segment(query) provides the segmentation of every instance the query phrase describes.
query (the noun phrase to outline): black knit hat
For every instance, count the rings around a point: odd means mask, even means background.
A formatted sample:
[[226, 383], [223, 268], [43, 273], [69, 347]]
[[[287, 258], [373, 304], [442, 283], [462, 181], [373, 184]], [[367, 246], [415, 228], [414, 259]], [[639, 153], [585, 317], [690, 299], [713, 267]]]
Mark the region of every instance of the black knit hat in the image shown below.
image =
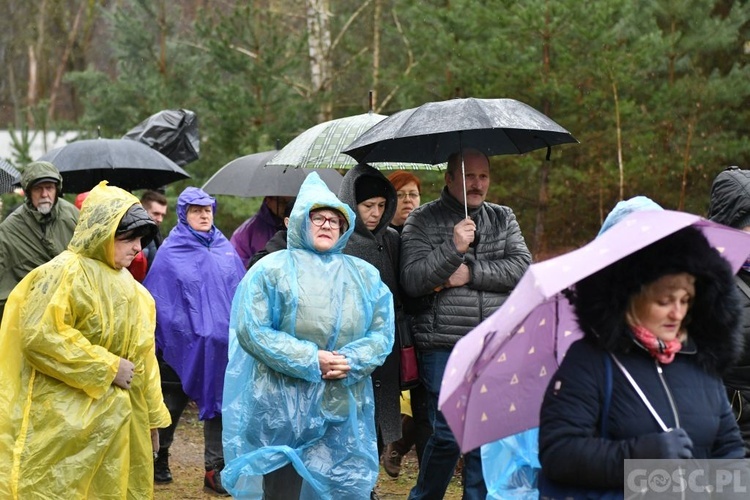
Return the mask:
[[355, 199], [357, 204], [372, 198], [381, 197], [388, 199], [388, 187], [387, 180], [371, 176], [362, 176], [358, 181], [355, 188]]
[[141, 246], [145, 247], [152, 241], [158, 231], [158, 227], [155, 222], [148, 214], [141, 204], [134, 204], [128, 210], [122, 218], [116, 230], [115, 236], [118, 237], [133, 230], [133, 236], [141, 238]]

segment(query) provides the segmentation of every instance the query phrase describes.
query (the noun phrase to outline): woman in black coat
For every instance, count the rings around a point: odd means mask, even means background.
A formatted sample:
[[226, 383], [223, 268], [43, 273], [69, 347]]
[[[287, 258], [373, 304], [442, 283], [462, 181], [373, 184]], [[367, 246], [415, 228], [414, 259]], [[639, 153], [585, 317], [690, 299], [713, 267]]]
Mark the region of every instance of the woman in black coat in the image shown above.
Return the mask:
[[[390, 222], [396, 210], [397, 198], [395, 189], [381, 172], [366, 164], [358, 164], [347, 172], [342, 181], [339, 191], [339, 199], [350, 206], [356, 213], [355, 229], [344, 250], [345, 254], [356, 256], [370, 263], [379, 270], [381, 279], [388, 287], [394, 296], [395, 308], [398, 309], [400, 303], [398, 281], [400, 236], [397, 231], [390, 227]], [[401, 438], [400, 393], [400, 344], [396, 335], [391, 354], [387, 357], [383, 365], [373, 371], [372, 378], [375, 400], [375, 420], [378, 436], [378, 451], [381, 455], [385, 445]]]
[[[578, 282], [572, 301], [584, 338], [572, 345], [547, 389], [541, 411], [539, 449], [543, 477], [540, 481], [540, 496], [545, 497], [550, 487], [622, 490], [624, 482], [624, 459], [740, 458], [744, 456], [742, 441], [720, 378], [720, 371], [735, 362], [741, 347], [739, 328], [740, 306], [730, 267], [697, 228], [687, 227]], [[633, 377], [663, 422], [663, 428], [638, 395], [618, 363]], [[611, 391], [606, 390], [607, 364], [611, 370]]]

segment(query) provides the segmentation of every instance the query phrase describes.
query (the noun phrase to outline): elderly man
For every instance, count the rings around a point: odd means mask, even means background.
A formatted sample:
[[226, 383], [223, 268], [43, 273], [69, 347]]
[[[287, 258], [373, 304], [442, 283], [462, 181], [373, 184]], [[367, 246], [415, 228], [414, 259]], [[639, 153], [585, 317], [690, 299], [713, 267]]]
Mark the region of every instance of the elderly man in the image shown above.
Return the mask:
[[0, 319], [10, 292], [31, 270], [47, 262], [65, 250], [71, 238], [78, 219], [78, 211], [74, 205], [61, 198], [62, 178], [56, 167], [48, 162], [33, 162], [24, 169], [21, 182], [26, 196], [24, 203], [0, 223]]
[[[420, 376], [428, 393], [428, 410], [434, 430], [424, 449], [417, 483], [410, 493], [409, 499], [443, 498], [454, 469], [460, 456], [460, 449], [444, 417], [437, 407], [440, 386], [447, 360], [456, 342], [496, 310], [505, 300], [529, 266], [531, 258], [513, 211], [509, 208], [484, 201], [490, 185], [489, 159], [477, 150], [466, 149], [449, 157], [444, 186], [440, 198], [413, 210], [406, 221], [402, 233], [401, 264], [401, 287], [411, 299], [414, 312], [413, 331], [419, 353]], [[482, 472], [480, 451], [477, 449], [464, 455], [464, 499], [485, 499], [487, 492]], [[468, 212], [467, 218], [464, 211], [464, 182]], [[465, 178], [461, 170], [462, 156], [465, 167]]]

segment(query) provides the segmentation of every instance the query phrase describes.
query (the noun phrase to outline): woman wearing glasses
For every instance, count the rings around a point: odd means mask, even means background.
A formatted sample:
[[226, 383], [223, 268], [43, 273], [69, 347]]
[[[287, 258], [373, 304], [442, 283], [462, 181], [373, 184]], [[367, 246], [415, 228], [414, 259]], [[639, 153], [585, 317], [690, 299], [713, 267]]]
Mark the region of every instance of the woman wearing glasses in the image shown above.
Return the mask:
[[369, 498], [379, 470], [375, 438], [373, 391], [368, 377], [391, 351], [393, 340], [393, 297], [372, 265], [342, 253], [354, 230], [355, 213], [332, 193], [314, 172], [305, 179], [291, 214], [288, 229], [288, 249], [270, 253], [251, 268], [241, 282], [234, 297], [230, 326], [229, 361], [225, 378], [223, 408], [225, 468], [221, 476], [227, 490], [237, 498], [293, 499], [301, 497], [344, 498]]
[[388, 175], [388, 179], [395, 188], [397, 196], [397, 208], [391, 220], [391, 226], [400, 233], [407, 218], [410, 213], [421, 204], [421, 184], [419, 178], [408, 172], [401, 170]]

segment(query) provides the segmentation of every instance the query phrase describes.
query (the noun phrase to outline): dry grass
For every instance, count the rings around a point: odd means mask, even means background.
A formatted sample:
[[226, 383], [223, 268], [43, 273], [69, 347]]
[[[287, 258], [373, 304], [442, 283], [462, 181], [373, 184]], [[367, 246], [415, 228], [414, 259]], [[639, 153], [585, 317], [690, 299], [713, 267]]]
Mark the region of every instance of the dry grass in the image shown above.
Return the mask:
[[[197, 410], [194, 404], [190, 404], [181, 418], [171, 450], [170, 466], [175, 481], [166, 485], [155, 485], [155, 500], [174, 500], [215, 499], [220, 497], [203, 489], [204, 468], [203, 463], [203, 437], [202, 424], [197, 417]], [[375, 489], [382, 500], [405, 499], [416, 481], [418, 470], [416, 455], [413, 451], [403, 458], [401, 475], [396, 479], [390, 478], [382, 469]], [[445, 499], [456, 500], [461, 498], [460, 478], [454, 476]]]

